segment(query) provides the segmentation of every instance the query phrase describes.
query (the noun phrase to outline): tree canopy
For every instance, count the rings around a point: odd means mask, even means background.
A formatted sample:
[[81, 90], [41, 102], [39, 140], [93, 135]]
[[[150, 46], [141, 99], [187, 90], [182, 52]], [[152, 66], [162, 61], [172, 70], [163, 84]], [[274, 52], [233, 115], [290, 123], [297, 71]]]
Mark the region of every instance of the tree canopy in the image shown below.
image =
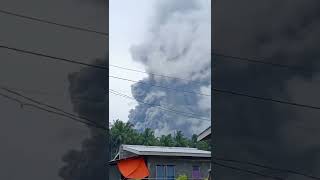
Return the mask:
[[210, 150], [209, 143], [204, 141], [198, 142], [197, 139], [197, 135], [195, 134], [190, 138], [185, 137], [182, 131], [177, 131], [174, 135], [170, 134], [159, 136], [161, 137], [156, 137], [153, 130], [147, 127], [144, 131], [140, 132], [136, 131], [130, 122], [125, 123], [117, 119], [111, 127], [110, 132], [111, 142], [110, 140], [111, 146], [112, 157], [117, 153], [120, 145], [123, 144], [139, 145], [156, 146], [179, 147], [191, 147], [200, 149], [205, 150]]

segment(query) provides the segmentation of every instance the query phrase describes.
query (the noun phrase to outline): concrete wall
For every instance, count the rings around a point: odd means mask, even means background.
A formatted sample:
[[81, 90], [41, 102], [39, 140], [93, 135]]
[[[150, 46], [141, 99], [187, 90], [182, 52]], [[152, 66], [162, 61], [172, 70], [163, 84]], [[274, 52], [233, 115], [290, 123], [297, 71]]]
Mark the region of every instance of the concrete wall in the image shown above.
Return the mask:
[[150, 172], [150, 177], [155, 179], [156, 175], [156, 165], [175, 165], [175, 174], [177, 178], [180, 175], [186, 175], [189, 177], [187, 178], [192, 178], [192, 166], [200, 166], [201, 177], [203, 178], [207, 178], [208, 176], [208, 171], [210, 168], [210, 158], [195, 158], [175, 157], [164, 157], [148, 156], [150, 157], [146, 157], [148, 168]]

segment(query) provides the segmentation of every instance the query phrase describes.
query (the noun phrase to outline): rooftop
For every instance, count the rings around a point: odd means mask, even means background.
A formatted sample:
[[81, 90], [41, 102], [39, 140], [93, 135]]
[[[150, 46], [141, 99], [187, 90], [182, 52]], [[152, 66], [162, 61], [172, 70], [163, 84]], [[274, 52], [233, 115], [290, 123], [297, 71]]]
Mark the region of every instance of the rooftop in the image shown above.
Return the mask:
[[197, 141], [206, 140], [210, 138], [211, 132], [211, 126], [209, 127], [198, 135]]
[[133, 145], [122, 145], [123, 150], [128, 151], [135, 154], [140, 155], [159, 156], [182, 156], [187, 157], [185, 156], [192, 157], [211, 157], [211, 152], [209, 151], [200, 150], [196, 148], [178, 147], [171, 147], [153, 146]]

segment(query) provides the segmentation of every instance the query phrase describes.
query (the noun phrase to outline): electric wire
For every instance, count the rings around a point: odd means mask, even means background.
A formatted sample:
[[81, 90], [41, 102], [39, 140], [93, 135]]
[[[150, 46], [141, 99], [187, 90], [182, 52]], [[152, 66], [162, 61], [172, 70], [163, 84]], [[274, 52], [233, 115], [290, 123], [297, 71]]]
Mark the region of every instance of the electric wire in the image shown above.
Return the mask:
[[125, 70], [135, 72], [146, 74], [150, 75], [151, 76], [155, 76], [167, 78], [179, 80], [193, 83], [203, 85], [202, 83], [197, 82], [193, 80], [183, 78], [179, 77], [169, 76], [171, 75], [160, 74], [152, 73], [140, 70], [130, 68], [117, 65], [109, 64], [110, 67], [112, 67]]
[[[33, 102], [56, 110], [62, 112], [62, 113], [55, 112], [41, 107], [33, 104], [25, 103], [17, 99], [11, 97], [7, 95], [0, 93], [1, 96], [14, 101], [18, 103], [23, 106], [29, 106], [45, 111], [70, 118], [86, 124], [92, 126], [92, 124], [88, 124], [87, 122], [74, 118], [76, 115], [67, 112], [58, 108], [40, 102], [16, 92], [5, 88], [1, 88], [7, 91], [22, 97]], [[108, 33], [101, 32], [84, 28], [61, 24], [38, 18], [23, 15], [3, 10], [0, 10], [0, 13], [11, 15], [18, 17], [32, 20], [40, 22], [59, 26], [78, 30], [85, 31], [102, 35], [108, 36]], [[267, 65], [294, 70], [311, 73], [298, 67], [281, 64], [262, 61], [260, 60], [242, 57], [239, 57], [216, 53], [212, 53], [216, 56], [233, 59], [238, 61], [255, 63]], [[232, 91], [223, 90], [214, 88], [213, 91], [220, 93], [242, 96], [250, 98], [258, 99], [266, 101], [270, 101], [285, 104], [307, 108], [315, 109], [320, 110], [320, 107], [313, 106], [278, 100], [245, 94]], [[0, 48], [3, 48], [23, 53], [31, 54], [48, 58], [59, 60], [76, 64], [83, 65], [100, 69], [107, 69], [107, 67], [94, 65], [66, 59], [48, 55], [10, 47], [6, 46], [0, 46]], [[281, 169], [249, 162], [245, 162], [247, 164], [261, 167], [295, 174], [304, 176], [315, 179], [320, 179], [320, 178], [304, 174], [294, 171]], [[151, 75], [177, 79], [187, 81], [192, 81], [186, 79], [163, 75], [156, 74], [122, 67], [114, 65], [110, 65], [110, 66], [127, 70], [144, 73]], [[274, 177], [251, 171], [244, 170], [245, 172], [275, 179], [283, 180], [280, 178]], [[217, 163], [216, 164], [225, 167], [237, 170], [244, 171], [239, 168], [231, 167]], [[241, 161], [221, 159], [219, 160], [228, 161], [242, 163]], [[111, 76], [108, 77], [116, 78], [124, 80], [130, 80], [128, 79]], [[140, 82], [131, 80], [129, 81], [133, 82], [142, 83]], [[112, 94], [118, 94], [114, 92], [111, 91]], [[211, 95], [202, 94], [201, 95], [209, 96]], [[122, 97], [130, 97], [125, 95]], [[78, 118], [83, 118], [82, 116]], [[136, 99], [132, 98], [133, 99], [137, 101]]]
[[[52, 93], [45, 91], [34, 90], [32, 89], [18, 88], [4, 85], [0, 85], [0, 87], [5, 87], [11, 90], [15, 90], [17, 92], [22, 92], [26, 94], [34, 94], [46, 96], [57, 97], [65, 97], [66, 95], [67, 94], [60, 92], [62, 93]], [[71, 101], [74, 100], [89, 102], [91, 102], [95, 103], [101, 100], [98, 99], [90, 98], [71, 97], [70, 96]]]
[[63, 113], [54, 111], [34, 104], [24, 102], [16, 98], [14, 98], [8, 95], [4, 94], [0, 92], [0, 96], [1, 96], [12, 101], [16, 102], [16, 103], [20, 104], [21, 108], [23, 108], [25, 106], [33, 107], [33, 108], [47, 112], [53, 114], [61, 116], [72, 120], [86, 125], [89, 126], [94, 127], [98, 129], [107, 130], [107, 128], [103, 126], [98, 125], [98, 124], [82, 120], [73, 116]]
[[297, 71], [305, 73], [311, 73], [311, 71], [301, 67], [286, 65], [287, 64], [282, 64], [270, 62], [267, 62], [265, 59], [267, 58], [259, 59], [249, 58], [245, 57], [233, 56], [225, 54], [220, 53], [216, 53], [212, 52], [212, 54], [218, 57], [222, 57], [225, 59], [220, 58], [214, 59], [217, 60], [229, 60], [234, 62], [247, 63], [253, 63], [258, 64], [271, 66], [275, 67], [282, 68], [293, 71]]
[[242, 161], [238, 160], [224, 158], [218, 157], [211, 157], [215, 160], [223, 161], [228, 162], [236, 163], [240, 164], [244, 164], [254, 166], [263, 168], [267, 169], [281, 172], [286, 173], [294, 174], [306, 177], [308, 178], [320, 180], [320, 177], [317, 177], [303, 173], [297, 171], [285, 169], [277, 168], [270, 166], [264, 165], [257, 163], [250, 162], [246, 161]]
[[0, 44], [0, 48], [9, 50], [25, 54], [36, 55], [34, 56], [39, 56], [54, 60], [59, 61], [70, 63], [78, 65], [87, 66], [93, 68], [101, 69], [105, 70], [109, 69], [105, 66], [102, 66], [86, 63], [78, 61], [65, 58], [58, 57], [56, 56], [50, 55], [43, 53], [31, 51], [17, 48], [1, 45]]
[[310, 109], [320, 110], [320, 107], [316, 106], [309, 105], [305, 104], [301, 104], [299, 103], [286, 101], [274, 99], [273, 98], [269, 98], [258, 96], [251, 95], [244, 93], [227, 90], [220, 89], [216, 88], [212, 88], [213, 91], [217, 94], [217, 93], [224, 94], [239, 96], [248, 98], [260, 100], [268, 102], [272, 102], [277, 103], [289, 105], [299, 107]]
[[202, 96], [206, 96], [210, 97], [212, 95], [201, 93], [200, 93], [192, 91], [188, 91], [180, 89], [172, 88], [167, 86], [163, 86], [150, 83], [147, 83], [135, 80], [119, 77], [115, 76], [111, 76], [109, 75], [110, 78], [112, 78], [125, 81], [133, 82], [141, 84], [144, 84], [150, 86], [166, 89], [170, 90], [175, 91], [191, 94], [196, 94]]
[[[56, 60], [70, 63], [79, 65], [86, 66], [94, 68], [108, 70], [108, 67], [106, 66], [92, 65], [94, 64], [85, 63], [78, 60], [74, 60], [66, 58], [59, 57], [52, 55], [47, 54], [45, 53], [37, 52], [9, 46], [4, 45], [0, 45], [0, 48], [9, 50], [21, 53], [33, 55], [43, 57], [52, 59]], [[188, 81], [194, 83], [200, 84], [203, 85], [201, 83], [188, 79], [177, 77], [166, 75], [153, 73], [149, 73], [145, 71], [134, 69], [116, 65], [110, 65], [108, 66], [113, 67], [125, 70], [142, 73], [150, 75], [163, 77], [175, 79], [184, 81]]]
[[45, 103], [39, 101], [33, 98], [29, 97], [26, 96], [16, 91], [8, 89], [9, 88], [4, 87], [0, 87], [2, 89], [10, 93], [14, 94], [23, 98], [37, 104], [53, 109], [59, 111], [68, 115], [83, 119], [90, 122], [94, 123], [96, 123], [92, 121], [87, 118], [82, 116], [78, 116], [78, 115], [67, 112], [61, 109]]
[[166, 111], [180, 115], [187, 116], [185, 117], [190, 117], [196, 119], [202, 120], [211, 121], [211, 119], [205, 118], [200, 115], [192, 113], [190, 113], [179, 111], [172, 109], [167, 108], [163, 106], [144, 102], [145, 101], [138, 100], [134, 98], [121, 93], [112, 89], [109, 89], [109, 92], [115, 95], [123, 97], [129, 99], [134, 100], [142, 104], [144, 104], [152, 107], [156, 107], [162, 110]]
[[256, 175], [272, 179], [279, 180], [284, 180], [284, 178], [282, 178], [274, 176], [269, 175], [254, 171], [250, 170], [237, 167], [227, 165], [219, 163], [214, 161], [213, 164], [217, 164], [216, 165], [230, 169], [232, 169], [238, 171], [245, 172], [247, 173]]
[[[47, 106], [51, 108], [52, 108], [61, 112], [62, 113], [57, 112], [38, 106], [34, 104], [26, 103], [22, 101], [4, 94], [0, 93], [1, 96], [14, 101], [18, 103], [22, 106], [29, 106], [38, 109], [61, 116], [63, 116], [90, 126], [93, 126], [100, 129], [106, 130], [106, 128], [91, 121], [91, 122], [81, 120], [77, 118], [74, 114], [68, 113], [65, 111], [58, 108], [51, 106]], [[316, 179], [320, 179], [320, 178], [295, 171], [291, 170], [287, 170], [259, 164], [255, 163], [239, 161], [235, 160], [222, 158], [218, 158], [214, 157], [215, 160], [226, 161], [239, 163], [251, 165], [264, 168], [278, 171], [283, 172], [285, 172], [293, 174], [300, 175], [311, 178]], [[36, 103], [39, 103], [41, 105], [47, 105], [47, 104], [39, 102], [40, 101], [34, 101], [34, 99], [27, 97], [26, 98], [26, 99]], [[231, 168], [236, 170], [240, 170], [239, 168], [235, 167], [231, 167]], [[117, 91], [112, 90], [109, 92], [113, 93], [117, 93]], [[261, 175], [261, 173], [257, 173], [255, 172], [252, 174]], [[249, 171], [245, 170], [245, 172], [251, 173], [253, 172]], [[18, 95], [22, 95], [21, 94], [17, 94], [13, 91], [14, 94]], [[222, 166], [226, 167], [226, 164]], [[12, 92], [12, 91], [8, 91], [8, 92]], [[24, 97], [26, 96], [21, 96]]]
[[102, 32], [85, 28], [74, 26], [64, 24], [53, 22], [48, 20], [35, 17], [24, 15], [12, 12], [6, 10], [0, 9], [0, 13], [9, 15], [14, 16], [16, 17], [30, 20], [43, 23], [57, 26], [67, 28], [81, 31], [86, 32], [92, 33], [108, 37], [108, 33], [104, 32]]
[[[69, 115], [62, 113], [57, 112], [38, 106], [34, 104], [26, 103], [22, 101], [4, 94], [0, 92], [0, 96], [4, 97], [10, 100], [14, 101], [18, 103], [22, 106], [28, 106], [54, 114], [71, 119], [89, 126], [93, 126], [100, 129], [105, 130], [106, 130], [106, 127], [100, 126], [93, 122], [84, 121], [77, 118], [71, 115]], [[215, 164], [219, 165], [220, 166], [242, 171], [253, 174], [266, 177], [273, 178], [280, 180], [282, 178], [277, 178], [267, 175], [252, 171], [235, 167], [225, 165], [216, 162]], [[278, 169], [257, 164], [253, 163], [249, 163], [252, 165], [253, 165], [270, 169], [276, 169], [274, 170], [284, 171], [284, 170]], [[291, 171], [285, 170], [287, 172], [292, 173], [298, 174], [301, 175], [305, 175], [303, 174], [295, 171]], [[217, 160], [221, 160], [226, 161], [226, 159], [222, 159], [214, 158]], [[229, 160], [227, 161], [238, 162], [235, 160]], [[317, 177], [308, 176], [315, 179], [317, 179]], [[61, 110], [57, 108], [59, 111]], [[60, 112], [64, 112], [66, 111], [62, 111]]]

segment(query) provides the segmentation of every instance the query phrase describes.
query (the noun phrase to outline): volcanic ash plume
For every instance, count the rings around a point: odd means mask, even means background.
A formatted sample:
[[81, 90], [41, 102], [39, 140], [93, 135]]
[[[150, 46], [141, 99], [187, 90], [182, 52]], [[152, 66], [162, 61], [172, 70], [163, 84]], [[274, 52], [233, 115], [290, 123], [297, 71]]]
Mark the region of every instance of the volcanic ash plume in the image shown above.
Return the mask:
[[[209, 1], [203, 0], [161, 0], [155, 7], [155, 13], [152, 19], [152, 24], [142, 44], [136, 45], [131, 48], [132, 57], [136, 61], [144, 64], [147, 71], [151, 74], [162, 74], [182, 78], [177, 79], [151, 75], [132, 86], [132, 93], [135, 99], [149, 104], [153, 104], [154, 106], [139, 103], [134, 109], [130, 111], [129, 121], [133, 123], [137, 129], [152, 128], [157, 135], [172, 133], [176, 130], [181, 130], [188, 136], [194, 133], [197, 133], [210, 125], [210, 96], [181, 92], [184, 91], [190, 91], [205, 94], [210, 94], [211, 72], [211, 13]], [[195, 116], [203, 119], [199, 119], [165, 111], [157, 106], [163, 106], [178, 111], [196, 114]], [[151, 86], [149, 84], [156, 84], [160, 86], [170, 87], [172, 90]], [[183, 91], [174, 91], [173, 89], [178, 89]], [[207, 117], [209, 120], [202, 120]], [[190, 81], [181, 80], [186, 79]]]

